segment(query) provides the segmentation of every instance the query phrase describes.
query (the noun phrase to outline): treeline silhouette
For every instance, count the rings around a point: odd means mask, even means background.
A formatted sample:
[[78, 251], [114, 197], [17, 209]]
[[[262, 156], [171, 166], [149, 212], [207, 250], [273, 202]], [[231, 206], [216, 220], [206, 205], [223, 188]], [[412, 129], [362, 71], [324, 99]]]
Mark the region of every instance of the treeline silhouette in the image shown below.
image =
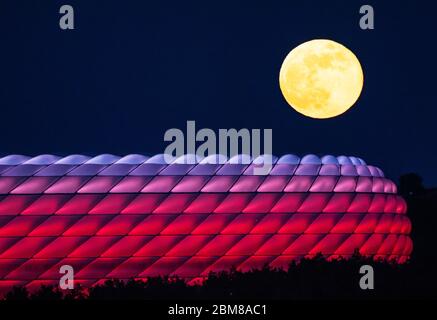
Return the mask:
[[[401, 176], [399, 190], [408, 203], [408, 213], [413, 227], [411, 236], [415, 245], [411, 259], [407, 264], [399, 265], [388, 262], [378, 261], [355, 254], [350, 260], [341, 259], [326, 261], [320, 254], [312, 259], [303, 259], [297, 263], [292, 263], [287, 270], [265, 268], [244, 273], [236, 270], [219, 273], [211, 273], [201, 285], [188, 285], [183, 279], [163, 277], [150, 278], [145, 281], [131, 280], [125, 282], [114, 279], [90, 288], [83, 288], [79, 286], [72, 290], [61, 290], [57, 287], [43, 286], [36, 292], [30, 294], [25, 287], [15, 287], [3, 298], [8, 301], [25, 300], [130, 300], [134, 299], [149, 300], [179, 300], [228, 299], [232, 300], [247, 299], [364, 299], [437, 298], [437, 261], [436, 242], [437, 189], [427, 189], [423, 187], [421, 178], [415, 174]], [[374, 267], [375, 283], [375, 290], [361, 290], [358, 282], [362, 276], [359, 272], [360, 267], [365, 264]]]

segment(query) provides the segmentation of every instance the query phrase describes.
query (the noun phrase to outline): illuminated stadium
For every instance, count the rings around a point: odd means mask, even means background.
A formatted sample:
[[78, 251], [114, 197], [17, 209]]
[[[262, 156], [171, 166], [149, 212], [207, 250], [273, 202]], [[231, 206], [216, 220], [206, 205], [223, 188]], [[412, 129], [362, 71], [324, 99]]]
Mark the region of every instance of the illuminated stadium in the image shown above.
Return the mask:
[[73, 155], [62, 158], [50, 154], [31, 158], [17, 155], [0, 158], [0, 292], [4, 292], [17, 285], [33, 289], [43, 284], [58, 284], [60, 276], [59, 271], [62, 265], [73, 266], [75, 283], [90, 286], [106, 279], [141, 279], [161, 275], [175, 275], [190, 280], [200, 279], [209, 273], [236, 268], [243, 271], [270, 266], [274, 268], [285, 268], [294, 260], [321, 254], [327, 258], [350, 257], [357, 251], [362, 255], [399, 263], [407, 261], [412, 250], [411, 224], [406, 214], [406, 203], [397, 193], [396, 185], [385, 177], [381, 170], [356, 157], [307, 155], [303, 157], [288, 155], [273, 159], [273, 166], [267, 174], [257, 175], [254, 169], [266, 159], [262, 156], [253, 160], [247, 155], [238, 155], [230, 159], [216, 155], [199, 160], [193, 155], [182, 156], [167, 165], [163, 155], [148, 157], [140, 155], [116, 156], [106, 154], [93, 157]]

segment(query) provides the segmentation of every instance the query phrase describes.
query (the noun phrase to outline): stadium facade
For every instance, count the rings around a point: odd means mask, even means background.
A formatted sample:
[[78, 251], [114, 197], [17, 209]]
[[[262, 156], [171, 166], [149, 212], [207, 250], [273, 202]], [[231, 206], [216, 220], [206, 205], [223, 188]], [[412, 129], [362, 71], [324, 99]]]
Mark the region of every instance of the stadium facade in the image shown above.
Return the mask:
[[285, 155], [279, 158], [273, 157], [273, 165], [267, 174], [258, 175], [254, 169], [264, 162], [265, 157], [261, 156], [253, 160], [247, 155], [239, 155], [229, 159], [216, 155], [198, 161], [194, 155], [181, 156], [168, 165], [161, 154], [151, 157], [136, 155], [121, 157], [105, 154], [94, 157], [73, 155], [62, 158], [51, 155], [43, 155], [32, 158], [16, 155], [0, 158], [0, 291], [4, 292], [16, 285], [27, 286], [31, 291], [43, 284], [57, 285], [61, 276], [59, 270], [62, 265], [73, 266], [75, 283], [90, 286], [109, 278], [138, 279], [161, 275], [174, 275], [195, 280], [204, 277], [211, 271], [229, 270], [232, 266], [242, 271], [268, 266], [285, 269], [291, 261], [321, 253], [328, 259], [351, 256], [357, 250], [363, 255], [404, 264], [413, 249], [410, 237], [411, 224], [406, 214], [406, 203], [397, 193], [396, 185], [385, 177], [381, 170], [356, 157], [307, 155], [301, 158], [294, 155]]

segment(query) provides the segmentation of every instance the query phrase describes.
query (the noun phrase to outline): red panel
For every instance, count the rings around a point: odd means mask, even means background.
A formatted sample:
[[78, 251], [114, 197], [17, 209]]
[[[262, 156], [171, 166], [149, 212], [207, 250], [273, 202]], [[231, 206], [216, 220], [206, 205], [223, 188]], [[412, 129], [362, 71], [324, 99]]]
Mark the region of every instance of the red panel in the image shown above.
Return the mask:
[[27, 237], [23, 238], [1, 254], [0, 257], [1, 259], [8, 258], [30, 258], [38, 252], [43, 248], [50, 242], [54, 239], [50, 237]]
[[252, 234], [257, 234], [276, 233], [285, 223], [290, 217], [290, 215], [288, 214], [273, 214], [272, 213], [265, 215], [265, 217], [249, 232]]
[[407, 209], [407, 206], [405, 201], [402, 197], [398, 196], [397, 197], [397, 206], [396, 213], [401, 214], [405, 214]]
[[178, 213], [182, 213], [184, 210], [190, 203], [195, 197], [195, 195], [191, 194], [170, 194], [167, 198], [163, 200], [161, 204], [153, 211], [153, 213], [158, 214]]
[[372, 255], [376, 254], [384, 239], [384, 235], [380, 234], [372, 234], [368, 240], [362, 245], [359, 251], [361, 255]]
[[222, 256], [244, 236], [240, 235], [217, 235], [207, 244], [200, 250], [197, 252], [197, 256]]
[[311, 251], [315, 246], [324, 236], [325, 235], [305, 234], [300, 236], [282, 253], [285, 255], [304, 255]]
[[64, 232], [63, 236], [92, 236], [96, 234], [96, 232], [112, 218], [112, 216], [108, 215], [91, 216], [87, 215], [82, 218], [76, 223], [69, 228], [69, 229]]
[[[0, 253], [1, 253], [10, 248], [14, 243], [18, 242], [21, 238], [15, 237], [0, 237]], [[1, 274], [1, 270], [0, 273]], [[0, 277], [1, 279], [1, 276]]]
[[13, 194], [38, 194], [44, 192], [47, 188], [51, 184], [59, 178], [57, 177], [30, 177], [13, 190], [10, 192]]
[[111, 220], [96, 233], [97, 236], [104, 235], [125, 235], [129, 233], [140, 221], [144, 219], [144, 216], [140, 215], [118, 215]]
[[267, 176], [263, 183], [260, 186], [257, 191], [260, 192], [282, 192], [285, 187], [291, 178], [288, 176]]
[[108, 194], [105, 198], [100, 201], [94, 208], [89, 211], [89, 214], [117, 214], [121, 212], [128, 204], [134, 197], [134, 195], [128, 194]]
[[106, 237], [100, 236], [102, 237], [92, 237], [71, 253], [70, 252], [69, 257], [85, 258], [86, 257], [96, 257], [100, 255], [105, 251], [121, 237]]
[[186, 257], [161, 257], [154, 263], [149, 267], [139, 274], [139, 277], [154, 277], [159, 276], [172, 275], [176, 269], [184, 263], [188, 258]]
[[297, 211], [297, 212], [302, 213], [321, 213], [329, 200], [331, 196], [330, 194], [326, 193], [312, 193], [314, 194], [309, 194], [304, 201]]
[[342, 215], [340, 214], [320, 214], [313, 222], [305, 231], [305, 233], [329, 233], [330, 231], [340, 219]]
[[140, 191], [143, 193], [165, 193], [170, 192], [170, 191], [176, 184], [181, 178], [182, 177], [176, 176], [156, 176]]
[[294, 256], [290, 255], [286, 256], [283, 255], [276, 258], [270, 263], [270, 267], [273, 268], [279, 269], [288, 270], [291, 263], [300, 259], [302, 257], [300, 256]]
[[384, 212], [385, 202], [385, 197], [387, 196], [380, 194], [375, 194], [373, 198], [372, 202], [368, 210], [369, 213], [382, 213]]
[[84, 279], [99, 279], [103, 278], [116, 267], [122, 263], [125, 258], [98, 258], [86, 266], [80, 271], [76, 275], [77, 278]]
[[378, 255], [389, 255], [391, 254], [396, 243], [398, 238], [398, 236], [391, 234], [386, 237], [379, 248], [377, 252]]
[[147, 176], [126, 176], [117, 184], [109, 191], [112, 193], [136, 193], [140, 191], [152, 178]]
[[114, 176], [96, 176], [98, 177], [94, 177], [84, 185], [76, 192], [78, 193], [107, 193], [116, 183], [120, 181], [120, 177]]
[[392, 225], [390, 231], [391, 233], [395, 233], [397, 234], [401, 233], [403, 220], [401, 215], [395, 215], [394, 220], [393, 218]]
[[394, 216], [395, 215], [389, 214], [382, 214], [377, 225], [375, 229], [375, 233], [390, 233], [391, 228]]
[[35, 256], [35, 258], [60, 258], [65, 257], [89, 238], [87, 237], [59, 237], [54, 239], [51, 243], [47, 245], [38, 252]]
[[49, 215], [54, 214], [69, 198], [70, 200], [70, 195], [44, 195], [40, 197], [22, 212], [23, 215], [33, 215], [31, 214], [40, 215]]
[[4, 226], [0, 228], [0, 237], [17, 236], [25, 236], [35, 228], [46, 219], [46, 217], [36, 216], [17, 216]]
[[162, 229], [161, 234], [166, 235], [175, 234], [173, 235], [182, 234], [188, 234], [202, 222], [208, 215], [180, 215], [170, 224], [163, 230]]
[[277, 193], [276, 194], [272, 193], [265, 193], [259, 194], [259, 193], [255, 195], [255, 196], [243, 211], [245, 213], [265, 213], [269, 212], [272, 207], [274, 206], [281, 195]]
[[[0, 259], [0, 279], [3, 279], [3, 278], [13, 270], [14, 270], [24, 263], [25, 262], [21, 259]], [[8, 291], [10, 291], [11, 288], [10, 287]], [[0, 284], [2, 281], [0, 280]]]
[[192, 256], [196, 254], [202, 247], [212, 239], [212, 236], [200, 235], [189, 235], [182, 240], [177, 244], [169, 251], [166, 254], [166, 256]]
[[172, 192], [199, 192], [201, 188], [202, 188], [209, 179], [210, 178], [206, 176], [202, 176], [198, 175], [199, 176], [185, 176], [172, 190]]
[[17, 279], [24, 280], [31, 280], [35, 279], [46, 270], [53, 266], [59, 259], [32, 259], [27, 261], [19, 267], [7, 275], [4, 279], [13, 280]]
[[380, 215], [376, 214], [367, 214], [360, 223], [355, 231], [357, 233], [373, 233], [379, 220]]
[[365, 234], [352, 234], [343, 242], [335, 252], [336, 255], [350, 255], [354, 254], [355, 250], [359, 249], [363, 244], [369, 237], [369, 235]]
[[9, 195], [0, 201], [0, 215], [17, 215], [21, 213], [31, 202], [38, 198], [38, 196], [28, 195]]
[[248, 272], [252, 270], [262, 270], [264, 267], [269, 265], [269, 263], [276, 257], [270, 256], [251, 256], [241, 264], [239, 265], [238, 270], [242, 272]]
[[134, 256], [163, 256], [177, 243], [181, 241], [185, 237], [181, 236], [156, 236], [151, 240], [136, 253], [135, 252]]
[[220, 231], [224, 229], [228, 223], [236, 217], [236, 215], [228, 214], [211, 214], [202, 222], [190, 233], [195, 234], [215, 234], [220, 233]]
[[160, 233], [177, 215], [150, 215], [137, 225], [128, 235], [155, 235]]
[[140, 194], [124, 209], [120, 212], [123, 214], [147, 214], [152, 213], [155, 208], [159, 205], [166, 196], [165, 194]]
[[45, 191], [45, 193], [54, 194], [61, 194], [63, 193], [68, 194], [75, 193], [84, 183], [90, 179], [90, 177], [84, 176], [65, 176], [60, 179], [51, 186]]
[[155, 257], [138, 258], [134, 257], [126, 260], [107, 275], [108, 278], [128, 279], [133, 278], [139, 275], [139, 273], [152, 264], [159, 258]]
[[256, 251], [255, 255], [280, 255], [286, 248], [290, 246], [293, 241], [298, 237], [298, 235], [288, 234], [275, 234], [269, 239]]
[[358, 214], [346, 214], [342, 216], [342, 217], [331, 230], [330, 233], [354, 233], [355, 230], [361, 221], [364, 215]]
[[220, 194], [216, 193], [218, 194], [201, 194], [196, 197], [192, 202], [184, 211], [184, 213], [209, 213], [213, 212], [222, 201], [225, 197], [225, 194]]
[[246, 235], [245, 237], [240, 240], [237, 244], [233, 246], [230, 250], [226, 252], [226, 255], [253, 255], [261, 246], [262, 245], [269, 239], [270, 235]]
[[149, 241], [154, 237], [150, 236], [126, 236], [122, 238], [101, 255], [103, 257], [127, 257], [131, 256], [141, 248]]
[[[54, 279], [58, 281], [59, 281], [61, 275], [59, 273], [61, 266], [65, 265], [69, 265], [73, 267], [75, 273], [79, 272], [80, 270], [94, 260], [91, 258], [65, 258], [58, 262], [46, 271], [39, 276], [39, 279]], [[79, 283], [80, 285], [79, 278], [78, 280], [76, 276], [74, 283], [76, 287]]]
[[290, 218], [284, 225], [283, 227], [279, 229], [278, 233], [282, 234], [295, 233], [299, 234], [305, 232], [305, 231], [312, 222], [318, 215], [316, 214], [293, 214]]
[[[46, 220], [35, 228], [32, 232], [29, 233], [29, 236], [58, 236], [62, 234], [69, 227], [74, 223], [78, 221], [80, 217], [78, 216], [51, 216]], [[36, 216], [29, 216], [25, 218], [36, 217]]]
[[354, 196], [350, 193], [334, 193], [327, 205], [324, 207], [323, 212], [330, 213], [342, 213], [347, 212], [347, 210]]
[[192, 257], [176, 270], [175, 273], [176, 274], [181, 277], [194, 277], [199, 275], [209, 266], [216, 260], [217, 260], [217, 257], [204, 257], [194, 256], [196, 257]]
[[238, 193], [234, 193], [232, 194], [228, 194], [226, 198], [223, 201], [214, 211], [214, 213], [241, 213], [243, 210], [247, 205], [251, 199], [253, 195], [251, 194]]
[[324, 255], [326, 255], [333, 254], [336, 250], [348, 236], [347, 234], [328, 234], [315, 245], [309, 252], [310, 255], [314, 255], [320, 253]]
[[284, 192], [308, 192], [308, 191], [312, 184], [315, 178], [314, 176], [293, 176], [292, 178], [286, 187], [285, 186]]
[[305, 198], [305, 194], [303, 193], [284, 193], [277, 203], [271, 210], [272, 213], [292, 213], [296, 212], [298, 208], [301, 204]]
[[347, 212], [354, 213], [367, 213], [367, 211], [370, 206], [372, 200], [372, 196], [368, 194], [356, 194], [354, 199], [351, 204]]
[[216, 272], [227, 271], [234, 267], [237, 268], [243, 261], [247, 259], [247, 257], [245, 256], [224, 256], [219, 258], [216, 262], [205, 270], [202, 274], [203, 275], [207, 275], [211, 272]]
[[395, 195], [386, 195], [386, 201], [384, 209], [384, 213], [395, 213], [396, 211], [397, 204], [396, 197]]
[[231, 187], [235, 182], [237, 180], [238, 176], [213, 176], [207, 184], [202, 188], [201, 192], [228, 192]]
[[76, 195], [67, 202], [67, 203], [56, 212], [56, 214], [64, 215], [80, 214], [84, 214], [88, 213], [95, 204], [102, 199], [103, 196], [99, 195]]
[[255, 192], [261, 183], [264, 179], [264, 177], [260, 176], [240, 176], [238, 180], [232, 187], [229, 192]]
[[249, 233], [252, 228], [262, 219], [264, 215], [262, 214], [250, 214], [246, 215], [237, 215], [237, 217], [231, 222], [229, 224], [226, 228], [222, 230], [221, 234], [244, 234]]
[[312, 192], [332, 192], [337, 182], [338, 177], [334, 176], [318, 176], [312, 185], [309, 191]]

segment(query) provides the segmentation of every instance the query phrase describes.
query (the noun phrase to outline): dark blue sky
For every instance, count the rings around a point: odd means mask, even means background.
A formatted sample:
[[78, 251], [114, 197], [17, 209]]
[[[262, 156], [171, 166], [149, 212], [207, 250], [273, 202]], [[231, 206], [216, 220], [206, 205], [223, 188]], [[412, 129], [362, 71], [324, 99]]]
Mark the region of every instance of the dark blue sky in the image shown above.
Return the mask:
[[[436, 119], [437, 111], [434, 99], [436, 93], [435, 36], [436, 24], [435, 11], [431, 1], [380, 1], [376, 2], [354, 1], [166, 1], [38, 1], [0, 0], [0, 102], [2, 122], [0, 128], [0, 155], [16, 153], [32, 155], [50, 153], [64, 155], [74, 153], [98, 154], [159, 153], [165, 149], [164, 131], [173, 127], [184, 128], [187, 120], [196, 120], [198, 127], [218, 128], [273, 128], [273, 153], [356, 155], [382, 168], [388, 176], [396, 180], [401, 173], [416, 172], [422, 175], [428, 185], [437, 185]], [[292, 48], [303, 42], [315, 38], [328, 38], [344, 44], [358, 56], [363, 67], [365, 78], [364, 90], [356, 106], [340, 117], [329, 120], [314, 120], [301, 116], [287, 105], [279, 91], [278, 74], [283, 59]], [[70, 3], [75, 9], [76, 31], [61, 31], [58, 25], [59, 6]], [[359, 9], [362, 4], [373, 4], [375, 11], [375, 31], [362, 31], [359, 27]]]

